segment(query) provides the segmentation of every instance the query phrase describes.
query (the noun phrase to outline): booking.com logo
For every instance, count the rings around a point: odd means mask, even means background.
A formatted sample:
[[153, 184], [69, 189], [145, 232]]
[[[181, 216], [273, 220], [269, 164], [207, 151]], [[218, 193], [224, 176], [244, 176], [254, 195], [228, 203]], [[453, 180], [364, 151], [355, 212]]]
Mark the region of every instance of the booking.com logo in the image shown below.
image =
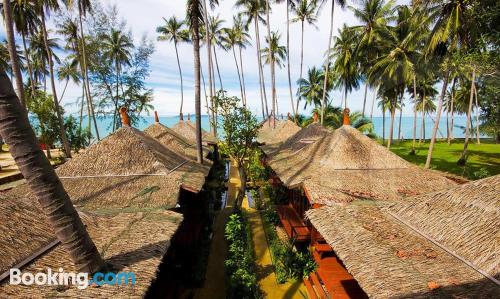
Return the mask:
[[88, 273], [84, 273], [64, 272], [63, 268], [59, 268], [57, 272], [53, 272], [51, 268], [47, 268], [47, 273], [39, 272], [35, 274], [28, 272], [21, 272], [21, 270], [13, 267], [10, 271], [10, 284], [15, 285], [67, 285], [76, 285], [78, 289], [84, 289], [93, 284], [98, 286], [107, 285], [135, 285], [136, 281], [135, 273], [131, 272], [117, 272], [119, 273], [109, 272], [105, 273], [99, 272], [94, 273], [91, 278], [90, 278]]

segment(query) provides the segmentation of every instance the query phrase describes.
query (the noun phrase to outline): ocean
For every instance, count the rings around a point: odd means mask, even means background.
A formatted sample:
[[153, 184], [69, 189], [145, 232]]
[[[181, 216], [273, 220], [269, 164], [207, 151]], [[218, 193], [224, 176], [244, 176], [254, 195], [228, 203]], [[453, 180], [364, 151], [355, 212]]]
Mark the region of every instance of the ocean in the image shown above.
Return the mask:
[[[97, 119], [100, 137], [102, 138], [110, 134], [112, 129], [112, 116], [108, 117], [101, 117]], [[410, 140], [413, 136], [413, 117], [403, 116], [402, 118], [401, 127], [402, 137]], [[466, 120], [466, 116], [455, 116], [453, 133], [455, 138], [463, 138]], [[176, 124], [179, 120], [179, 116], [160, 116], [160, 122], [165, 126], [170, 127]], [[383, 124], [383, 117], [373, 117], [374, 131], [377, 136], [382, 136]], [[154, 116], [146, 116], [135, 126], [141, 130], [154, 123]], [[429, 117], [425, 117], [425, 136], [428, 140], [431, 135], [434, 124], [433, 119]], [[445, 117], [440, 120], [438, 135], [438, 138], [446, 137], [446, 119]], [[204, 115], [202, 117], [202, 128], [207, 131], [209, 131], [209, 127], [208, 116]], [[398, 132], [399, 118], [396, 116], [394, 127], [394, 138], [397, 138]], [[417, 139], [420, 135], [421, 117], [417, 117]], [[390, 118], [386, 116], [386, 139], [388, 136], [390, 122]], [[84, 125], [88, 123], [88, 118], [84, 115], [83, 120]], [[92, 131], [95, 136], [94, 129], [92, 125]], [[193, 116], [191, 120], [195, 120]]]

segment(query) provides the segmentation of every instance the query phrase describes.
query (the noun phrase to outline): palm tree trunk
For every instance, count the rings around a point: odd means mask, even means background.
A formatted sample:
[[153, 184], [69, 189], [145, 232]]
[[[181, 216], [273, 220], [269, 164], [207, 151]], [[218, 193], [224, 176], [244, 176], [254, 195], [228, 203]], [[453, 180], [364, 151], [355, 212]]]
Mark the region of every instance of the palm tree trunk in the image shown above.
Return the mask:
[[365, 114], [366, 101], [367, 97], [368, 85], [366, 82], [365, 87], [364, 97], [363, 106], [362, 115], [364, 118]]
[[174, 44], [176, 55], [178, 67], [180, 77], [181, 85], [181, 100], [180, 111], [180, 115], [184, 114], [183, 113], [183, 104], [184, 100], [183, 85], [183, 80], [182, 71], [179, 58], [177, 45], [177, 41], [174, 41]]
[[200, 69], [200, 73], [203, 86], [205, 101], [206, 108], [207, 114], [209, 118], [209, 124], [212, 125], [213, 125], [210, 113], [210, 108], [208, 102], [208, 98], [207, 93], [205, 80], [203, 72], [203, 68], [201, 66]]
[[286, 8], [287, 14], [286, 12], [287, 18], [287, 67], [288, 77], [289, 89], [290, 99], [292, 111], [294, 115], [295, 121], [297, 121], [297, 116], [293, 99], [292, 90], [291, 78], [290, 67], [290, 33], [289, 26], [290, 22], [289, 17], [289, 1], [291, 0], [287, 0], [286, 3]]
[[85, 88], [82, 84], [82, 98], [80, 110], [79, 127], [80, 131], [81, 130], [83, 121], [83, 114], [85, 99], [84, 92], [85, 94]]
[[[192, 36], [193, 42], [194, 66], [194, 84], [195, 102], [196, 134], [197, 158], [197, 163], [203, 164], [202, 140], [201, 131], [201, 105], [200, 74], [201, 63], [200, 60], [200, 50], [199, 27], [199, 20], [196, 13], [192, 19], [192, 28], [193, 32]], [[207, 16], [206, 5], [205, 6], [205, 16], [206, 20], [208, 20]], [[207, 44], [209, 55], [210, 53], [210, 44]], [[208, 37], [208, 27], [206, 29], [207, 35]], [[197, 10], [197, 6], [193, 9]], [[212, 97], [212, 93], [210, 90], [210, 94]], [[211, 87], [211, 80], [209, 83]]]
[[467, 153], [467, 150], [470, 136], [470, 132], [472, 113], [472, 109], [474, 97], [475, 81], [476, 72], [475, 67], [473, 67], [472, 78], [469, 103], [467, 114], [465, 135], [464, 148], [461, 156], [458, 162], [459, 165], [465, 165]]
[[451, 108], [450, 106], [451, 114], [451, 123], [449, 129], [449, 134], [448, 142], [449, 146], [451, 144], [451, 140], [454, 139], [453, 133], [454, 123], [454, 111], [455, 89], [456, 77], [453, 79], [451, 91]]
[[[212, 113], [212, 117], [214, 117], [213, 97], [215, 92], [215, 88], [213, 86], [213, 66], [212, 59], [211, 42], [209, 26], [209, 18], [208, 13], [207, 2], [208, 1], [204, 0], [203, 6], [204, 12], [203, 12], [205, 23], [205, 29], [206, 35], [205, 33], [207, 52], [207, 56], [209, 68], [208, 67], [209, 77], [209, 86], [210, 86], [209, 90], [211, 107]], [[215, 126], [212, 126], [211, 129], [213, 135], [216, 135], [216, 130]], [[200, 76], [199, 71], [199, 66], [198, 69], [198, 77]], [[201, 121], [201, 109], [199, 117]], [[201, 135], [200, 137], [200, 148], [201, 146]], [[198, 54], [198, 61], [199, 59], [199, 52]], [[201, 133], [201, 126], [200, 128], [200, 135]], [[195, 29], [199, 31], [199, 28]], [[201, 83], [198, 81], [198, 85]], [[202, 163], [202, 160], [198, 162]], [[195, 117], [198, 118], [198, 115]], [[198, 48], [199, 50], [199, 44]], [[195, 59], [196, 61], [196, 56]], [[199, 39], [198, 42], [199, 43]], [[199, 81], [199, 77], [198, 80]]]
[[219, 67], [217, 54], [215, 45], [213, 45], [213, 52], [215, 59], [215, 61], [218, 77], [221, 91], [222, 90], [224, 89], [223, 86], [221, 75]]
[[[302, 79], [303, 73], [303, 59], [304, 41], [304, 20], [301, 20], [301, 52], [300, 71], [300, 77], [298, 78]], [[301, 99], [301, 93], [298, 93], [298, 97], [296, 103], [296, 114], [297, 112], [296, 119], [297, 119], [299, 107], [299, 102]], [[302, 85], [300, 83], [299, 88], [300, 91], [302, 86]]]
[[22, 106], [26, 107], [23, 84], [22, 74], [20, 69], [19, 58], [17, 54], [17, 50], [15, 42], [13, 23], [11, 11], [11, 5], [10, 0], [3, 0], [4, 20], [5, 25], [8, 44], [8, 50], [11, 62], [12, 67], [12, 71], [15, 77], [17, 94]]
[[266, 0], [266, 14], [267, 26], [268, 42], [269, 44], [268, 49], [270, 60], [271, 83], [272, 103], [272, 113], [271, 113], [273, 117], [273, 127], [275, 126], [276, 112], [276, 99], [275, 78], [275, 68], [274, 61], [272, 57], [271, 40], [271, 31], [270, 26], [271, 28], [270, 19], [270, 0]]
[[[79, 6], [79, 13], [80, 33], [82, 41], [82, 70], [84, 79], [83, 83], [85, 87], [87, 95], [87, 101], [90, 108], [91, 115], [88, 116], [89, 118], [92, 117], [96, 134], [98, 142], [100, 139], [98, 127], [95, 113], [94, 108], [92, 97], [90, 89], [90, 84], [88, 76], [88, 70], [86, 52], [86, 46], [85, 35], [83, 29], [82, 10]], [[90, 124], [88, 129], [91, 130]]]
[[32, 91], [32, 95], [33, 95], [36, 89], [36, 88], [33, 76], [33, 70], [29, 53], [28, 54], [28, 49], [27, 47], [25, 33], [23, 32], [21, 32], [22, 37], [24, 54], [26, 58], [26, 62], [28, 70], [29, 77], [30, 79], [30, 83]]
[[247, 105], [246, 90], [244, 75], [244, 71], [242, 55], [242, 48], [240, 44], [239, 46], [239, 56], [241, 69], [241, 73], [243, 89], [243, 98], [244, 98], [243, 102], [245, 106]]
[[67, 157], [71, 159], [71, 149], [68, 141], [66, 136], [63, 117], [61, 113], [61, 109], [58, 103], [57, 91], [56, 90], [54, 74], [54, 70], [52, 58], [52, 53], [50, 48], [48, 44], [47, 33], [45, 21], [45, 16], [44, 9], [42, 6], [41, 11], [41, 16], [42, 34], [44, 41], [46, 51], [48, 56], [49, 70], [51, 83], [54, 106], [58, 120], [59, 124], [59, 131], [62, 143]]
[[377, 94], [378, 92], [379, 86], [377, 86], [373, 95], [372, 103], [371, 108], [370, 116], [370, 120], [373, 120], [373, 114], [375, 103], [377, 98]]
[[63, 98], [65, 94], [65, 92], [67, 88], [69, 82], [69, 78], [67, 81], [66, 79], [65, 87], [64, 85], [63, 91], [59, 100], [59, 103], [61, 103]]
[[399, 117], [398, 134], [398, 141], [401, 141], [402, 137], [401, 131], [402, 119], [403, 97], [403, 95], [401, 95], [400, 106], [399, 112], [400, 111]]
[[385, 143], [385, 129], [386, 119], [385, 115], [386, 111], [385, 106], [383, 109], [382, 107], [383, 117], [383, 130], [382, 135], [383, 139], [383, 143]]
[[50, 224], [75, 265], [78, 272], [92, 273], [97, 271], [105, 264], [88, 233], [69, 197], [50, 163], [39, 146], [37, 139], [30, 125], [26, 111], [21, 105], [13, 90], [12, 85], [4, 71], [0, 69], [0, 134], [9, 146], [9, 150], [13, 157], [18, 167], [48, 218]]
[[480, 144], [480, 137], [479, 124], [480, 126], [479, 119], [479, 108], [480, 108], [478, 100], [478, 96], [476, 87], [475, 82], [473, 82], [475, 99], [475, 103], [476, 109], [475, 108], [476, 122], [476, 140], [477, 144]]
[[420, 137], [419, 144], [419, 146], [422, 141], [425, 142], [425, 115], [426, 105], [426, 101], [425, 90], [422, 97], [422, 111], [421, 116], [422, 114], [421, 132]]
[[323, 90], [322, 101], [321, 120], [321, 124], [323, 124], [324, 112], [326, 104], [325, 102], [326, 100], [327, 86], [328, 82], [329, 66], [332, 38], [333, 33], [334, 17], [334, 12], [335, 2], [336, 1], [332, 0], [332, 4], [330, 20], [330, 29], [328, 41], [327, 57], [326, 59], [325, 76]]
[[115, 106], [114, 113], [114, 119], [113, 130], [114, 132], [116, 128], [117, 130], [117, 118], [121, 116], [118, 115], [118, 110], [119, 92], [119, 83], [120, 79], [119, 72], [119, 66], [118, 61], [115, 61], [116, 79], [116, 94], [114, 106]]
[[413, 79], [413, 98], [415, 102], [414, 109], [413, 131], [412, 153], [413, 154], [415, 154], [416, 133], [417, 127], [417, 101], [416, 82], [416, 77], [414, 74]]
[[255, 26], [256, 40], [257, 48], [256, 46], [259, 69], [259, 78], [261, 86], [261, 101], [263, 97], [263, 100], [264, 104], [263, 109], [265, 106], [265, 114], [269, 119], [269, 111], [266, 92], [265, 85], [265, 81], [262, 64], [261, 56], [260, 54], [261, 50], [260, 39], [260, 35], [259, 33], [260, 31], [258, 23], [258, 16], [255, 16], [254, 18]]
[[387, 148], [390, 148], [393, 138], [394, 125], [395, 117], [395, 107], [391, 107], [390, 111], [390, 115], [391, 119], [390, 118], [389, 136], [387, 146]]
[[430, 167], [431, 159], [432, 161], [432, 156], [433, 148], [435, 143], [441, 115], [443, 104], [443, 102], [447, 87], [448, 83], [449, 76], [449, 72], [447, 71], [445, 75], [442, 89], [438, 104], [437, 110], [436, 119], [434, 126], [430, 143], [427, 157], [426, 162], [424, 167], [427, 169]]
[[243, 101], [244, 94], [243, 93], [243, 89], [242, 82], [239, 69], [238, 63], [234, 46], [233, 45], [232, 50], [234, 59], [237, 70], [238, 77], [239, 81], [240, 89], [242, 100]]

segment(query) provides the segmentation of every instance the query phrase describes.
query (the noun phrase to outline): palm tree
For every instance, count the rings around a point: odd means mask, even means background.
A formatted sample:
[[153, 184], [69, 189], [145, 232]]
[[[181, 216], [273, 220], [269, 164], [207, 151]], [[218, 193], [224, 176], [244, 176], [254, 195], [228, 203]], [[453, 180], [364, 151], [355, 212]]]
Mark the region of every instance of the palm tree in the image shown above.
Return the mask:
[[261, 56], [260, 35], [259, 22], [266, 23], [262, 16], [265, 11], [266, 4], [265, 0], [236, 0], [235, 6], [243, 10], [238, 15], [246, 17], [246, 23], [247, 27], [253, 20], [254, 24], [256, 44], [257, 57], [259, 72], [260, 91], [262, 110], [263, 118], [269, 117], [269, 112], [266, 92], [265, 87], [265, 83], [262, 65]]
[[240, 71], [237, 58], [235, 48], [238, 42], [237, 37], [237, 33], [235, 28], [224, 28], [223, 32], [224, 32], [223, 40], [224, 42], [223, 47], [224, 45], [224, 49], [229, 50], [227, 51], [232, 50], [235, 64], [236, 65], [237, 73], [239, 81], [241, 95], [243, 103], [244, 103], [244, 95], [242, 81], [240, 74]]
[[[388, 137], [387, 147], [390, 148], [393, 138], [395, 114], [396, 110], [401, 107], [399, 107], [399, 103], [397, 98], [400, 93], [398, 89], [393, 87], [389, 84], [386, 85], [390, 86], [387, 87], [383, 84], [379, 90], [379, 96], [383, 104], [379, 105], [383, 108], [384, 124], [384, 128], [385, 126], [385, 111], [388, 110], [390, 114], [389, 139]], [[384, 129], [384, 135], [385, 135], [385, 127]], [[383, 138], [385, 141], [385, 136]]]
[[287, 56], [286, 47], [279, 45], [279, 40], [281, 36], [276, 32], [271, 32], [270, 38], [265, 38], [268, 45], [267, 48], [261, 50], [262, 52], [262, 56], [264, 59], [264, 63], [270, 65], [272, 70], [272, 76], [273, 100], [273, 110], [272, 114], [273, 118], [273, 126], [275, 126], [275, 120], [277, 112], [277, 103], [275, 87], [275, 67], [277, 66], [281, 68]]
[[[383, 42], [391, 33], [387, 23], [393, 20], [393, 8], [394, 2], [393, 0], [386, 2], [383, 0], [364, 0], [359, 4], [359, 8], [349, 6], [358, 20], [361, 24], [356, 26], [350, 27], [358, 33], [358, 40], [356, 52], [358, 52], [358, 56], [362, 56], [364, 62], [361, 66], [365, 77], [368, 77], [368, 72], [377, 56], [379, 51], [379, 44]], [[366, 80], [362, 114], [365, 115], [367, 91], [369, 84], [369, 80]]]
[[[275, 126], [275, 122], [277, 111], [276, 85], [275, 82], [275, 64], [270, 62], [271, 84], [272, 106], [272, 112], [271, 112], [273, 119], [273, 126]], [[270, 21], [270, 1], [272, 0], [265, 0], [265, 6], [267, 35], [266, 41], [270, 44], [272, 40], [271, 26]], [[268, 49], [268, 53], [269, 57], [273, 56], [271, 47], [270, 46], [266, 49]]]
[[[194, 65], [194, 79], [195, 101], [196, 123], [196, 133], [197, 155], [197, 159], [198, 163], [203, 164], [202, 140], [201, 131], [201, 100], [200, 77], [200, 69], [201, 65], [200, 60], [200, 25], [205, 19], [206, 31], [207, 33], [209, 32], [208, 27], [208, 16], [206, 0], [203, 0], [206, 5], [202, 5], [201, 0], [188, 0], [187, 7], [187, 14], [189, 21], [193, 43]], [[210, 66], [211, 51], [209, 34], [207, 34], [207, 44], [209, 61], [209, 68]], [[209, 0], [209, 4], [212, 6], [219, 2], [216, 0]], [[214, 134], [216, 134], [215, 127], [214, 125]], [[212, 85], [210, 79], [210, 87]], [[212, 113], [214, 113], [214, 109], [212, 109]]]
[[184, 28], [186, 22], [179, 20], [174, 16], [168, 19], [163, 18], [164, 22], [165, 22], [163, 26], [158, 26], [156, 30], [159, 35], [157, 39], [160, 41], [166, 41], [173, 42], [176, 54], [177, 61], [180, 79], [181, 85], [181, 96], [180, 115], [183, 116], [183, 104], [184, 100], [183, 83], [182, 69], [180, 63], [178, 51], [178, 42], [189, 42], [189, 31]]
[[[35, 83], [35, 87], [42, 79], [44, 86], [44, 91], [46, 91], [47, 81], [46, 83], [47, 77], [50, 73], [47, 64], [49, 54], [46, 49], [44, 35], [41, 31], [29, 37], [29, 42], [30, 46], [27, 52], [31, 54], [30, 55], [33, 66], [33, 75]], [[47, 43], [53, 60], [59, 64], [61, 61], [56, 52], [57, 51], [62, 49], [59, 44], [59, 38], [47, 38]], [[49, 33], [52, 31], [48, 31]]]
[[[305, 22], [317, 28], [315, 24], [317, 21], [317, 8], [315, 0], [300, 0], [295, 6], [294, 12], [296, 16], [291, 22], [299, 22], [300, 20], [301, 26], [301, 49], [300, 72], [300, 78], [302, 78], [303, 72], [303, 60], [304, 40]], [[299, 102], [302, 99], [298, 96], [296, 106], [295, 113], [297, 116], [298, 112]], [[290, 47], [287, 47], [288, 52]]]
[[130, 65], [131, 53], [130, 51], [133, 45], [128, 35], [123, 34], [120, 30], [111, 29], [110, 34], [104, 34], [101, 38], [102, 46], [104, 51], [103, 56], [115, 66], [116, 78], [116, 96], [114, 102], [115, 107], [114, 111], [113, 122], [113, 132], [119, 124], [118, 125], [117, 121], [119, 94], [119, 87], [121, 83], [121, 72], [122, 66], [126, 65]]
[[[334, 107], [329, 104], [325, 109], [324, 122], [324, 126], [329, 127], [333, 129], [337, 129], [343, 126], [343, 109], [340, 107]], [[367, 118], [363, 117], [360, 112], [353, 112], [349, 115], [351, 126], [364, 133], [371, 133], [373, 130], [373, 123]], [[313, 109], [313, 113], [321, 113], [321, 106], [316, 107], [318, 108]], [[310, 119], [304, 123], [306, 125], [311, 123], [312, 119]]]
[[[308, 105], [312, 105], [315, 107], [322, 107], [322, 99], [324, 84], [324, 73], [319, 69], [313, 67], [308, 70], [308, 74], [307, 79], [303, 78], [300, 78], [297, 83], [299, 86], [297, 93], [298, 97], [305, 99], [304, 109], [306, 109]], [[326, 96], [328, 98], [328, 92]]]
[[[297, 113], [293, 100], [292, 86], [290, 66], [290, 10], [294, 10], [296, 4], [294, 0], [286, 0], [286, 15], [287, 32], [286, 37], [287, 42], [286, 43], [287, 59], [286, 57], [287, 63], [287, 70], [289, 90], [290, 101], [291, 103], [292, 112], [294, 115], [295, 122], [297, 122]], [[285, 1], [285, 0], [275, 0], [276, 3], [280, 3], [284, 1]]]
[[355, 51], [355, 42], [356, 36], [352, 30], [344, 24], [344, 26], [338, 32], [339, 36], [334, 38], [334, 44], [332, 56], [335, 59], [333, 67], [333, 71], [338, 77], [336, 84], [337, 87], [342, 87], [343, 91], [343, 96], [344, 108], [347, 108], [347, 94], [352, 91], [353, 87], [355, 89], [359, 88], [360, 74], [357, 69], [358, 67], [358, 63]]
[[[215, 16], [209, 17], [209, 27], [211, 39], [211, 43], [213, 50], [218, 77], [221, 91], [223, 88], [222, 79], [221, 77], [217, 55], [216, 46], [223, 48], [222, 44], [223, 40], [222, 35], [223, 37], [223, 31], [222, 24], [226, 22], [222, 18], [221, 20], [219, 15]], [[215, 81], [214, 84], [215, 86]]]
[[[332, 42], [333, 31], [334, 21], [334, 14], [335, 2], [336, 2], [343, 8], [345, 5], [346, 0], [331, 0], [332, 6], [331, 5], [330, 23], [330, 27], [328, 39], [328, 43], [326, 57], [325, 67], [326, 71], [325, 73], [327, 74], [329, 73], [330, 61]], [[323, 90], [322, 103], [323, 107], [321, 115], [321, 123], [323, 123], [324, 109], [325, 106], [326, 108], [326, 97], [328, 82], [328, 76], [327, 76], [324, 81], [324, 86]], [[327, 2], [329, 0], [317, 0], [320, 4], [319, 3], [319, 8], [321, 8], [323, 4]]]
[[34, 2], [30, 1], [15, 1], [11, 3], [12, 7], [12, 15], [15, 27], [17, 32], [21, 35], [23, 44], [24, 54], [26, 61], [31, 88], [34, 91], [36, 88], [33, 75], [33, 70], [29, 52], [28, 51], [26, 40], [28, 36], [34, 34], [40, 25], [40, 21], [37, 15], [36, 10], [36, 6]]
[[237, 43], [239, 50], [239, 57], [241, 70], [241, 74], [243, 89], [243, 103], [246, 107], [247, 103], [246, 88], [245, 84], [244, 69], [242, 55], [242, 50], [246, 48], [247, 45], [250, 45], [249, 38], [250, 40], [250, 36], [248, 33], [248, 27], [244, 24], [242, 19], [240, 15], [238, 15], [233, 17], [233, 28]]
[[24, 95], [24, 89], [22, 75], [19, 63], [19, 58], [17, 55], [17, 48], [15, 43], [14, 30], [14, 24], [12, 16], [10, 0], [3, 0], [3, 7], [2, 5], [5, 26], [8, 43], [8, 49], [11, 62], [12, 68], [13, 73], [16, 80], [16, 86], [18, 98], [23, 106], [26, 107]]
[[20, 103], [4, 70], [0, 69], [0, 131], [1, 135], [9, 146], [9, 151], [14, 158], [18, 167], [48, 218], [49, 222], [57, 233], [57, 237], [61, 242], [75, 265], [78, 272], [94, 273], [102, 268], [104, 263], [96, 247], [87, 232], [77, 212], [63, 186], [50, 163], [40, 148], [38, 141], [31, 127], [26, 110]]
[[64, 96], [67, 88], [69, 81], [75, 82], [73, 83], [78, 84], [81, 82], [81, 75], [78, 71], [78, 60], [76, 59], [71, 59], [71, 57], [68, 57], [59, 68], [58, 71], [58, 80], [61, 81], [66, 81], [63, 91], [59, 100], [60, 100], [61, 103]]
[[[474, 22], [470, 12], [473, 8], [474, 4], [471, 2], [463, 0], [421, 0], [418, 3], [427, 15], [429, 20], [434, 24], [429, 37], [427, 45], [427, 54], [431, 53], [439, 46], [446, 45], [448, 53], [452, 54], [457, 51], [467, 50], [473, 46], [477, 37]], [[425, 167], [429, 169], [432, 158], [433, 149], [437, 135], [438, 128], [450, 74], [450, 69], [444, 69], [442, 88], [438, 103], [436, 114], [436, 120], [433, 129], [427, 157]]]
[[65, 0], [68, 8], [71, 8], [76, 1], [77, 6], [79, 23], [80, 38], [81, 40], [77, 45], [77, 52], [80, 57], [80, 67], [83, 77], [83, 83], [84, 93], [87, 99], [87, 105], [90, 111], [89, 120], [90, 124], [90, 117], [92, 117], [96, 133], [97, 140], [101, 140], [100, 139], [93, 103], [92, 96], [90, 89], [90, 83], [88, 77], [88, 69], [86, 49], [87, 45], [83, 27], [83, 18], [86, 17], [86, 13], [92, 11], [92, 5], [90, 0]]
[[56, 112], [59, 124], [60, 135], [63, 146], [67, 157], [71, 159], [71, 148], [68, 141], [65, 130], [64, 122], [60, 107], [55, 84], [55, 76], [53, 59], [52, 52], [49, 42], [48, 33], [46, 26], [46, 14], [51, 10], [55, 11], [59, 10], [59, 3], [55, 0], [40, 0], [36, 2], [37, 6], [37, 11], [41, 19], [41, 31], [45, 48], [47, 55], [47, 60], [49, 68], [49, 72], [51, 83], [53, 102], [54, 100], [54, 108]]

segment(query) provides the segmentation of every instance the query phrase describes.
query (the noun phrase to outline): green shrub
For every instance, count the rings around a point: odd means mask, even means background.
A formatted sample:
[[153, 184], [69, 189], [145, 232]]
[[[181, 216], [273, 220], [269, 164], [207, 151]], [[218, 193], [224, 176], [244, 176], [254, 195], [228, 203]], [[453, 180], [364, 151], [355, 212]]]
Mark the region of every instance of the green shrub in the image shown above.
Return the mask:
[[248, 223], [240, 213], [235, 213], [230, 216], [225, 228], [225, 237], [228, 243], [229, 248], [228, 252], [228, 256], [225, 262], [226, 272], [229, 279], [229, 287], [228, 298], [259, 298], [259, 290], [255, 273], [255, 266], [251, 239], [251, 235]]
[[491, 175], [487, 169], [483, 167], [473, 173], [473, 177], [476, 179], [480, 179], [485, 178]]

